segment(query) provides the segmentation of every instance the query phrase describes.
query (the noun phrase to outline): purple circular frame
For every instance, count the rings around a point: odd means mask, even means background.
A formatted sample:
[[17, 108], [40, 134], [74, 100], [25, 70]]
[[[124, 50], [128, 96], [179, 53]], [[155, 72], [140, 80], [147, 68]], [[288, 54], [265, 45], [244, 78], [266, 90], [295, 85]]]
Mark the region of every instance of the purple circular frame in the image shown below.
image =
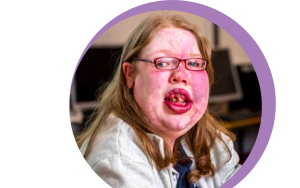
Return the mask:
[[268, 64], [262, 52], [259, 47], [250, 35], [237, 23], [235, 21], [224, 14], [214, 9], [207, 6], [191, 2], [183, 1], [160, 1], [158, 2], [154, 2], [138, 6], [119, 15], [107, 24], [94, 36], [85, 49], [79, 60], [74, 73], [73, 78], [81, 60], [86, 52], [99, 36], [103, 34], [108, 29], [119, 22], [129, 17], [145, 12], [161, 10], [170, 10], [186, 12], [200, 16], [218, 25], [231, 35], [240, 45], [246, 53], [252, 63], [258, 78], [260, 86], [262, 99], [262, 116], [260, 129], [254, 146], [250, 154], [240, 170], [229, 180], [225, 184], [220, 187], [223, 188], [231, 188], [238, 184], [243, 179], [244, 179], [257, 163], [262, 155], [269, 141], [272, 131], [274, 123], [276, 105], [274, 84]]

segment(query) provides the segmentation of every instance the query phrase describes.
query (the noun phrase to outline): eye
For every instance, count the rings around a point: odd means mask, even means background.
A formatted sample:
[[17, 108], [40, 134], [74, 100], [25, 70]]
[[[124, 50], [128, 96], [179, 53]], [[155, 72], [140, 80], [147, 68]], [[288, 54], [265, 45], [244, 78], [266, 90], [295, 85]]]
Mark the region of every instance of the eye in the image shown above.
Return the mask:
[[164, 68], [162, 67], [166, 67], [170, 64], [167, 62], [158, 62], [156, 63], [157, 67]]
[[188, 66], [199, 67], [201, 66], [200, 62], [198, 62], [195, 60], [189, 60], [187, 64]]
[[[173, 58], [160, 58], [156, 60], [156, 66], [159, 68], [168, 68], [172, 67], [174, 63], [173, 60], [174, 62]], [[176, 65], [176, 62], [175, 63]]]
[[188, 69], [193, 70], [204, 70], [206, 69], [206, 65], [207, 65], [206, 61], [201, 59], [188, 59], [187, 61], [187, 65]]

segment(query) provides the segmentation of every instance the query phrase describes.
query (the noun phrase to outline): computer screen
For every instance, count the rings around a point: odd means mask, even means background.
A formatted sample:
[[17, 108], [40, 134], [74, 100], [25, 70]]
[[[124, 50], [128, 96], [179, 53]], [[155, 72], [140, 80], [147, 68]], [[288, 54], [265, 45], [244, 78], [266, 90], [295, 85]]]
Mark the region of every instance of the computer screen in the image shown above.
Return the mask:
[[78, 67], [73, 81], [72, 86], [71, 92], [73, 96], [75, 105], [80, 107], [82, 109], [87, 109], [94, 108], [96, 104], [95, 103], [99, 89], [102, 85], [110, 79], [113, 74], [114, 70], [122, 51], [122, 47], [119, 46], [115, 47], [108, 47], [94, 48], [90, 48], [83, 57]]
[[214, 83], [212, 86], [210, 93], [210, 103], [228, 102], [241, 99], [243, 95], [238, 74], [235, 66], [232, 65], [230, 55], [228, 50], [226, 49], [219, 49], [217, 50], [213, 50], [212, 57], [212, 64], [214, 71]]

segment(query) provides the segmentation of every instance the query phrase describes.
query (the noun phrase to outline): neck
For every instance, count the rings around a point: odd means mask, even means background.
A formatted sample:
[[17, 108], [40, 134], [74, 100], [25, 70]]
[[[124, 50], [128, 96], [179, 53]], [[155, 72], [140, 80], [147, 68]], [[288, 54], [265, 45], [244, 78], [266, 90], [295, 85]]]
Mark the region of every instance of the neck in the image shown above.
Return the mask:
[[163, 139], [168, 146], [171, 152], [172, 150], [173, 152], [175, 141], [177, 139], [172, 139], [163, 137]]

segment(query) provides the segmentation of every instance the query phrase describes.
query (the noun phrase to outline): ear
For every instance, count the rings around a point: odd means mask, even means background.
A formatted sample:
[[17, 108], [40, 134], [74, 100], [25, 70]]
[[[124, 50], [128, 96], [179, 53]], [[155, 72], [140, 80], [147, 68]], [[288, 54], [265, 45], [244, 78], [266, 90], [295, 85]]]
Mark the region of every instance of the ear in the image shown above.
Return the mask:
[[126, 78], [126, 83], [129, 88], [133, 88], [134, 86], [134, 78], [135, 80], [134, 72], [134, 68], [132, 64], [127, 62], [124, 62], [123, 65], [123, 72]]

